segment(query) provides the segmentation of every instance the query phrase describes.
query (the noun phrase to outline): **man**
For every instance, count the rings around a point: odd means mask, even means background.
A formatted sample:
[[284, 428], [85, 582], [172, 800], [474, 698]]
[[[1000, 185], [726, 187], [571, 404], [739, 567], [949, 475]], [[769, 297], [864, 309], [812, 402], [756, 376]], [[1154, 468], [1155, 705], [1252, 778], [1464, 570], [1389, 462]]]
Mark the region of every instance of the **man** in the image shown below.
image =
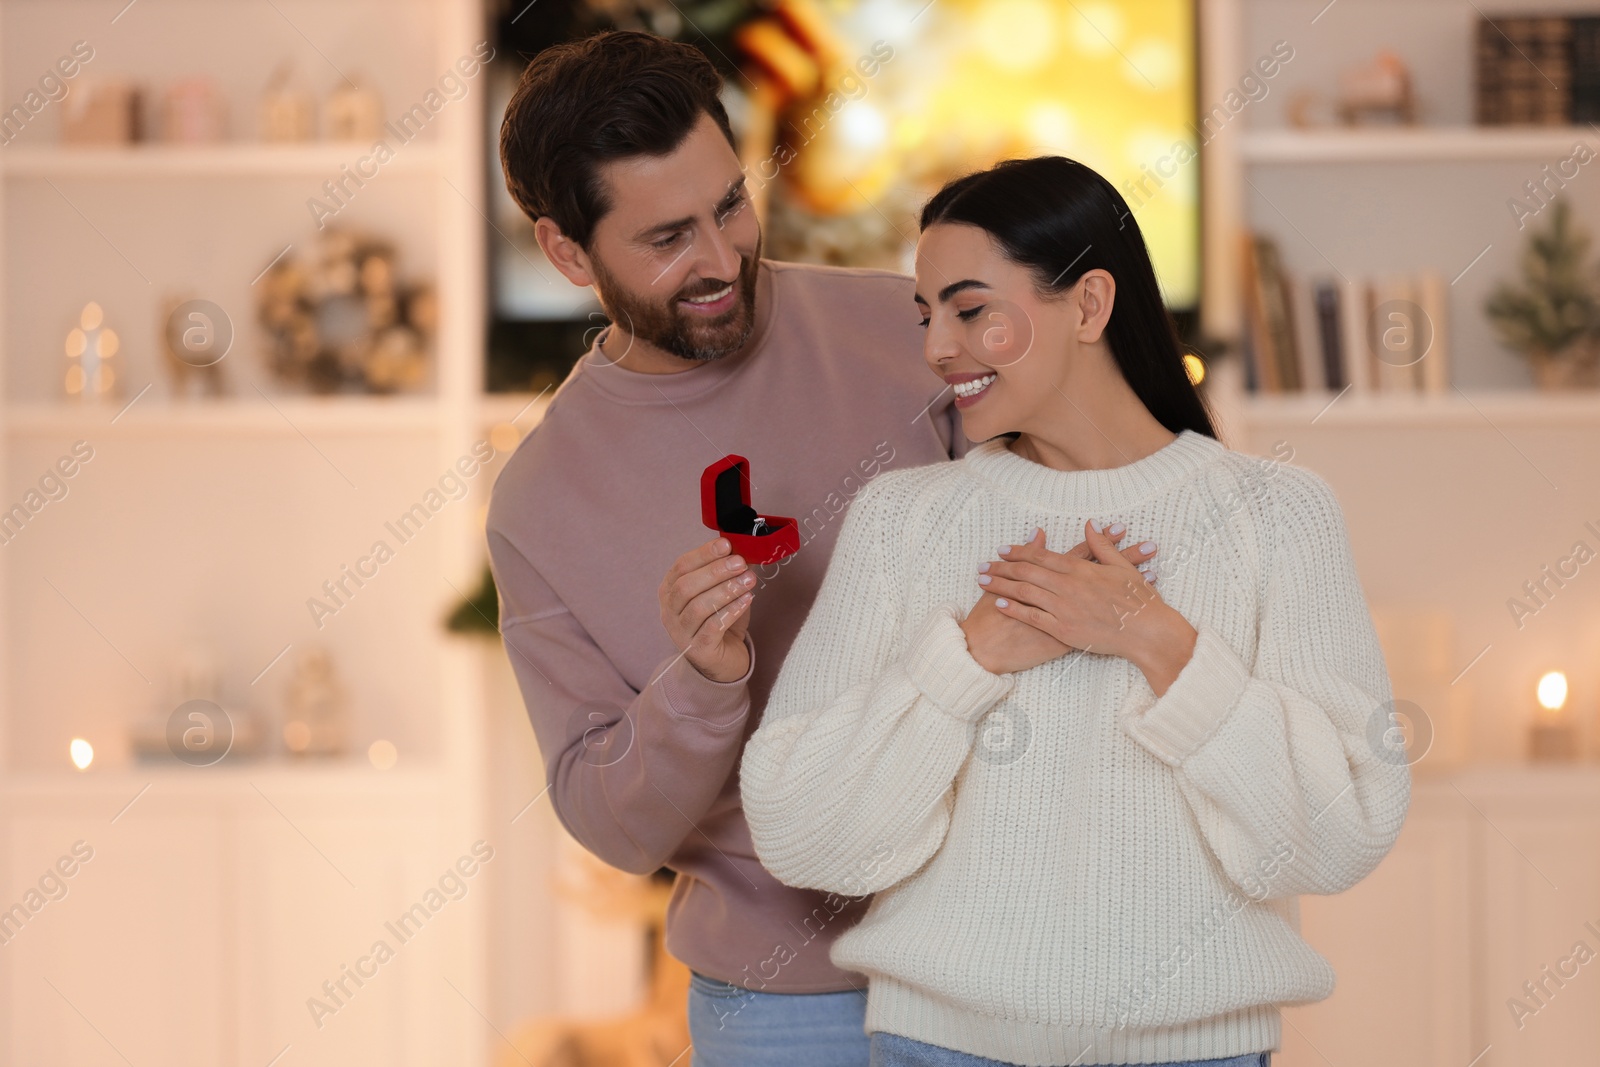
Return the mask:
[[[498, 478], [489, 510], [488, 539], [501, 601], [501, 629], [545, 761], [553, 808], [568, 832], [600, 858], [632, 873], [670, 867], [677, 875], [668, 917], [667, 949], [694, 971], [689, 1017], [697, 1067], [866, 1065], [863, 976], [836, 970], [828, 955], [835, 937], [859, 919], [867, 901], [783, 887], [757, 862], [739, 802], [737, 760], [818, 589], [849, 500], [877, 472], [957, 458], [967, 450], [948, 390], [925, 365], [911, 279], [889, 272], [766, 262], [713, 66], [694, 48], [643, 33], [615, 32], [545, 50], [533, 60], [507, 108], [500, 139], [506, 181], [550, 262], [573, 284], [593, 287], [610, 320]], [[800, 522], [801, 550], [778, 564], [748, 565], [701, 523], [700, 472], [729, 452], [749, 458], [753, 507]]]

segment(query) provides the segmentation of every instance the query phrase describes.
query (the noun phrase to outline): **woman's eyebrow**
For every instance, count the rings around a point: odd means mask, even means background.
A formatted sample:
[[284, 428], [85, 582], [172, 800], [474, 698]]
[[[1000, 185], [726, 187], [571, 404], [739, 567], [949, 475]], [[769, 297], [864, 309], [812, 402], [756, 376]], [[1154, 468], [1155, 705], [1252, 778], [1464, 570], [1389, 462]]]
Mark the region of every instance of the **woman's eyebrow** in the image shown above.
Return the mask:
[[[956, 293], [975, 288], [989, 289], [987, 283], [974, 279], [966, 279], [949, 284], [938, 291], [938, 300], [942, 303], [947, 303]], [[914, 293], [914, 301], [924, 304], [929, 303], [919, 294]]]

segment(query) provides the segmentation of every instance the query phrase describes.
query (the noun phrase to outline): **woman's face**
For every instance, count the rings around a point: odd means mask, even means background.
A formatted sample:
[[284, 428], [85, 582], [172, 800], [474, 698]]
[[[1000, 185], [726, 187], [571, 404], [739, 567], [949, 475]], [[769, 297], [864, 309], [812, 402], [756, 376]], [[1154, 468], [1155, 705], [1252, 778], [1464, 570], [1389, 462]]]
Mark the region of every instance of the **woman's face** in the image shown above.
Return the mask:
[[974, 442], [1008, 432], [1033, 429], [1041, 414], [1058, 404], [1085, 324], [1078, 297], [1083, 281], [1055, 297], [1043, 298], [1037, 293], [1032, 272], [1006, 258], [984, 230], [964, 223], [938, 223], [926, 229], [919, 240], [916, 259], [916, 303], [925, 321], [925, 358], [933, 371], [954, 387], [965, 433]]

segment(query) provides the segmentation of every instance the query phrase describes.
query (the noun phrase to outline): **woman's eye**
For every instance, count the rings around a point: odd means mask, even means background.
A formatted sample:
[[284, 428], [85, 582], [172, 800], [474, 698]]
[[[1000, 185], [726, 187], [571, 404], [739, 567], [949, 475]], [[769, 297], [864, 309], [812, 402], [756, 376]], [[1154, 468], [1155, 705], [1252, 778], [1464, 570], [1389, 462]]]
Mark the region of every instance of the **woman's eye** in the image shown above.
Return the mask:
[[923, 328], [929, 327], [930, 319], [924, 318], [919, 321], [918, 325]]
[[970, 309], [958, 312], [958, 318], [965, 322], [973, 321], [984, 309], [984, 304]]

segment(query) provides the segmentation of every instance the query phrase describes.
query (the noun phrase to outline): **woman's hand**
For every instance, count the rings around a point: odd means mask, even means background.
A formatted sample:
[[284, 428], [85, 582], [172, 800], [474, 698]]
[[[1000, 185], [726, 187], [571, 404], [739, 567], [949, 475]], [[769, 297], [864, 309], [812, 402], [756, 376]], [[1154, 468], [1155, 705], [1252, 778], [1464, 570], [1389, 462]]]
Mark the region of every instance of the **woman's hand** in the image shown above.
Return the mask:
[[[962, 622], [971, 655], [981, 666], [995, 674], [1021, 671], [1054, 659], [1071, 650], [1070, 646], [1013, 610], [1009, 613], [996, 606], [1001, 594], [986, 587], [980, 598]], [[1037, 529], [1028, 543], [1004, 554], [1010, 558], [1072, 560], [1095, 567], [1093, 550], [1086, 540], [1064, 554], [1045, 550], [1043, 530]], [[1154, 558], [1156, 547], [1148, 541], [1149, 549], [1134, 546], [1118, 554], [1114, 545], [1128, 532], [1117, 524], [1105, 534], [1096, 533], [1113, 554], [1143, 579], [1134, 565]], [[997, 563], [984, 565], [992, 575]]]
[[[1093, 561], [1079, 554], [1050, 552], [1035, 540], [1004, 553], [1002, 561], [990, 564], [980, 579], [998, 614], [1033, 627], [1062, 647], [1119, 656], [1139, 667], [1158, 696], [1165, 692], [1191, 656], [1197, 633], [1185, 618], [1161, 599], [1153, 584], [1124, 553], [1118, 552], [1114, 540], [1085, 522], [1085, 541]], [[1039, 647], [1036, 638], [1021, 643], [1030, 650]]]

